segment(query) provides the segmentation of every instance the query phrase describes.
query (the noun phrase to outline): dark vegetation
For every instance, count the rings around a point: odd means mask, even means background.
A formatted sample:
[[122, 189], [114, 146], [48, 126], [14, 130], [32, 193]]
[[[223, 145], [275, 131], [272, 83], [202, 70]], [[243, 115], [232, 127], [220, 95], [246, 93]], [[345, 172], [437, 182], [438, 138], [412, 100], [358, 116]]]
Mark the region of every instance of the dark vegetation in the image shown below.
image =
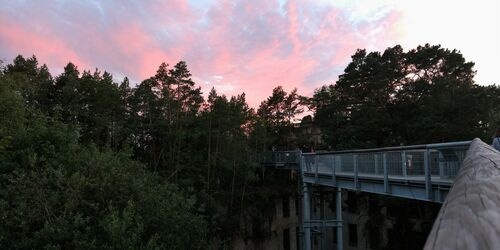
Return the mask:
[[490, 133], [500, 121], [500, 90], [498, 86], [481, 86], [474, 83], [473, 62], [467, 62], [458, 51], [427, 45], [405, 53], [400, 46], [386, 49], [383, 53], [358, 50], [336, 84], [322, 87], [310, 98], [300, 96], [296, 90], [288, 93], [278, 86], [256, 111], [247, 105], [244, 94], [226, 98], [212, 89], [205, 101], [200, 89], [192, 80], [186, 63], [180, 62], [172, 67], [162, 63], [155, 75], [132, 87], [127, 78], [116, 84], [109, 73], [82, 71], [69, 62], [62, 74], [53, 77], [45, 65], [40, 66], [36, 58], [17, 57], [11, 64], [3, 64], [0, 73], [0, 249], [195, 249], [219, 246], [236, 235], [258, 243], [268, 236], [274, 198], [295, 190], [294, 181], [287, 175], [260, 168], [255, 156], [273, 146], [280, 148], [294, 148], [308, 140], [293, 135], [297, 130], [296, 117], [306, 109], [312, 110], [315, 116], [302, 119], [320, 127], [324, 136], [324, 148], [341, 149], [466, 140], [478, 137], [488, 140]]

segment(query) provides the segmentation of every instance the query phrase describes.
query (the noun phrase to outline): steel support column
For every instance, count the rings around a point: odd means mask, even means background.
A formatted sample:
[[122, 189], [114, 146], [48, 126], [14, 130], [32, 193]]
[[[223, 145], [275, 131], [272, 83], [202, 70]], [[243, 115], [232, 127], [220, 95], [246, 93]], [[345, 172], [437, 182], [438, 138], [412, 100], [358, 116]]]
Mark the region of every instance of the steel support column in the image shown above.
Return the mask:
[[343, 231], [342, 212], [342, 205], [341, 188], [337, 188], [336, 195], [336, 215], [337, 225], [336, 229], [337, 243], [337, 250], [343, 250]]
[[323, 223], [322, 226], [320, 230], [321, 234], [321, 249], [326, 249], [326, 235], [325, 216], [325, 205], [323, 193], [320, 193], [319, 197], [320, 199], [320, 220], [324, 222]]
[[303, 222], [304, 242], [304, 250], [311, 250], [311, 228], [308, 226], [306, 227], [304, 222], [306, 222], [310, 221], [311, 217], [310, 204], [311, 200], [310, 193], [310, 189], [307, 183], [303, 183]]

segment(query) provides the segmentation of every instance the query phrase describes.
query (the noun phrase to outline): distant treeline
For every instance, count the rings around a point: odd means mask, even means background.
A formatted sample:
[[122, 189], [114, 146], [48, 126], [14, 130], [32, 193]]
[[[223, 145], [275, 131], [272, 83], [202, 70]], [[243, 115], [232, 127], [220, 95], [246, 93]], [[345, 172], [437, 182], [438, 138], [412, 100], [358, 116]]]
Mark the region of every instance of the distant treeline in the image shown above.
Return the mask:
[[473, 62], [466, 62], [459, 51], [426, 45], [405, 53], [400, 46], [386, 49], [383, 53], [358, 50], [336, 83], [316, 90], [313, 97], [300, 96], [295, 89], [288, 93], [278, 86], [256, 111], [247, 105], [244, 94], [228, 97], [218, 94], [213, 88], [205, 101], [200, 88], [193, 82], [186, 63], [182, 61], [171, 67], [163, 62], [155, 75], [132, 87], [127, 78], [117, 84], [108, 72], [79, 71], [76, 65], [68, 63], [62, 74], [52, 77], [46, 65], [40, 66], [35, 56], [30, 58], [16, 57], [12, 63], [0, 67], [0, 249], [204, 249], [208, 246], [217, 247], [236, 235], [257, 243], [270, 235], [270, 221], [274, 215], [273, 199], [295, 191], [293, 181], [277, 172], [262, 169], [255, 159], [258, 154], [273, 147], [293, 148], [309, 142], [309, 135], [298, 132], [301, 126], [295, 121], [306, 110], [312, 110], [313, 116], [304, 117], [302, 124], [313, 124], [321, 129], [324, 141], [319, 147], [334, 149], [362, 148], [472, 139], [477, 136], [486, 140], [500, 121], [500, 88], [494, 85], [482, 86], [474, 83]]

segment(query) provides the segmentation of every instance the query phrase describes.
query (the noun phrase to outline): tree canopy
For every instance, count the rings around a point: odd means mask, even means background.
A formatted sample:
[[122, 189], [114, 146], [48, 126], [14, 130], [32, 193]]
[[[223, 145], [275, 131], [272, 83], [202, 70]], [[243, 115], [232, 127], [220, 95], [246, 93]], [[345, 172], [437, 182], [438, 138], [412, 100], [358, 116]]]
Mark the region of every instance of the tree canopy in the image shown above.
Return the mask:
[[[472, 139], [476, 137], [489, 138], [489, 133], [500, 123], [500, 89], [497, 85], [484, 86], [474, 83], [474, 64], [465, 60], [460, 51], [425, 45], [405, 52], [399, 45], [381, 52], [357, 51], [337, 82], [317, 89], [311, 98], [300, 95], [296, 88], [288, 92], [278, 85], [256, 110], [248, 106], [244, 93], [229, 97], [212, 89], [205, 99], [200, 87], [192, 80], [186, 61], [171, 66], [163, 62], [154, 75], [136, 84], [126, 78], [118, 84], [109, 72], [82, 70], [70, 62], [59, 76], [52, 76], [46, 65], [39, 65], [37, 58], [18, 56], [9, 65], [0, 64], [0, 218], [0, 249], [199, 249], [224, 247], [236, 235], [256, 243], [272, 236], [270, 222], [274, 215], [274, 199], [296, 192], [295, 176], [264, 168], [256, 161], [258, 154], [276, 147], [280, 149], [296, 149], [299, 137], [301, 126], [320, 126], [325, 145], [335, 149], [362, 148]], [[300, 121], [306, 107], [314, 111]]]
[[[270, 234], [270, 229], [261, 225], [261, 215], [255, 211], [267, 211], [266, 219], [272, 218], [273, 197], [287, 188], [271, 190], [265, 185], [261, 169], [255, 159], [255, 149], [250, 138], [257, 115], [246, 103], [245, 93], [229, 98], [212, 90], [205, 102], [200, 89], [192, 80], [186, 62], [180, 62], [171, 67], [163, 62], [154, 75], [133, 87], [126, 77], [119, 85], [108, 72], [80, 70], [75, 64], [68, 63], [60, 75], [52, 77], [45, 65], [39, 66], [37, 57], [25, 58], [19, 55], [13, 62], [2, 68], [0, 78], [0, 178], [0, 204], [3, 221], [0, 225], [0, 249], [118, 248], [177, 249], [206, 248], [209, 244], [232, 237], [235, 230], [247, 238]], [[260, 224], [252, 232], [253, 222]], [[245, 221], [247, 225], [241, 229], [240, 225]], [[271, 171], [266, 178], [274, 176]]]
[[382, 53], [363, 50], [357, 51], [336, 84], [322, 87], [315, 92], [312, 103], [315, 109], [315, 120], [322, 128], [328, 143], [338, 149], [375, 147], [463, 140], [469, 140], [477, 137], [488, 138], [489, 134], [499, 121], [498, 115], [498, 87], [494, 86], [485, 87], [475, 84], [473, 78], [475, 74], [473, 62], [467, 62], [459, 51], [445, 49], [438, 46], [427, 45], [406, 52], [399, 46], [388, 48]]

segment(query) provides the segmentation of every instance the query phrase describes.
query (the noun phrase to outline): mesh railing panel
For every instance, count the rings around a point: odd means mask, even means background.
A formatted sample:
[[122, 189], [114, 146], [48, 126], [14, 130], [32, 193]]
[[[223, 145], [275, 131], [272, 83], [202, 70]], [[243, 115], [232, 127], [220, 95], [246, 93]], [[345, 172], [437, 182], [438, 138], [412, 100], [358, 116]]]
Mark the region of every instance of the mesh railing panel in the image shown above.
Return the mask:
[[430, 153], [430, 165], [431, 175], [439, 177], [443, 179], [450, 179], [454, 178], [457, 174], [461, 164], [465, 158], [468, 147], [450, 147], [448, 148], [433, 149]]
[[346, 155], [340, 155], [340, 172], [342, 172], [353, 173], [354, 169], [354, 162], [353, 155], [349, 154], [344, 154]]
[[384, 176], [384, 162], [388, 175], [394, 177], [423, 177], [425, 174], [425, 154], [428, 154], [428, 166], [432, 178], [441, 178], [445, 179], [454, 178], [458, 172], [461, 163], [464, 159], [468, 146], [462, 146], [460, 147], [443, 147], [431, 149], [417, 149], [361, 153], [323, 154], [318, 155], [310, 154], [303, 154], [302, 161], [303, 169], [305, 173], [333, 174], [333, 172], [340, 174], [353, 174], [356, 168], [359, 176]]
[[262, 163], [299, 163], [301, 154], [300, 151], [277, 151], [273, 152], [265, 152], [260, 154], [259, 161]]
[[377, 174], [375, 173], [376, 167], [376, 158], [377, 154], [360, 154], [352, 156], [356, 158], [357, 167], [359, 175], [360, 174]]
[[403, 176], [402, 163], [401, 153], [399, 152], [387, 152], [386, 155], [386, 161], [388, 173], [390, 175], [399, 176]]

